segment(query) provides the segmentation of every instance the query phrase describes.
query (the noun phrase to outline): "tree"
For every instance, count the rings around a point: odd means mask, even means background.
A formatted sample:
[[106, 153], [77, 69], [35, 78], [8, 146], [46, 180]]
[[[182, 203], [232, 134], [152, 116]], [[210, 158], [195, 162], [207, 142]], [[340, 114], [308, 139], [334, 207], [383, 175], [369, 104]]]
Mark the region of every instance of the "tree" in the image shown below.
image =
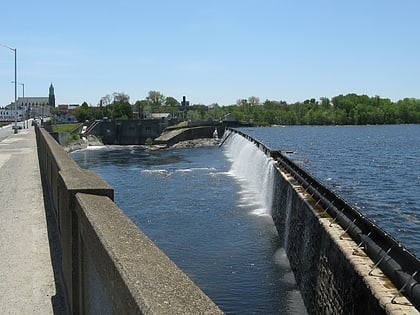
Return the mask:
[[321, 103], [321, 105], [324, 109], [328, 109], [330, 106], [330, 102], [329, 98], [325, 97], [321, 97], [320, 99]]
[[247, 99], [239, 99], [236, 101], [236, 105], [240, 107], [245, 107], [243, 108], [247, 107], [248, 104]]
[[133, 106], [133, 112], [137, 112], [138, 114], [138, 118], [143, 118], [144, 116], [144, 112], [148, 104], [147, 100], [137, 100]]
[[113, 119], [132, 119], [133, 117], [133, 111], [131, 105], [127, 102], [113, 102], [110, 106], [112, 111], [112, 115]]
[[180, 103], [173, 97], [169, 97], [171, 96], [167, 97], [166, 98], [164, 102], [165, 106], [176, 107], [180, 106]]
[[195, 104], [190, 107], [190, 112], [195, 112], [196, 117], [197, 117], [201, 120], [205, 120], [208, 111], [208, 107], [202, 104]]
[[161, 111], [160, 110], [161, 107], [165, 101], [165, 96], [159, 92], [157, 91], [149, 91], [147, 98], [146, 98], [149, 102], [152, 107], [153, 110]]
[[128, 95], [122, 92], [115, 92], [113, 93], [114, 103], [123, 103], [127, 102], [128, 104], [130, 97]]
[[260, 105], [258, 104], [260, 104], [260, 100], [259, 98], [255, 96], [252, 96], [248, 98], [248, 102], [250, 106]]
[[106, 95], [100, 99], [99, 105], [102, 107], [111, 104], [112, 100], [112, 99], [111, 95], [108, 94]]
[[89, 120], [93, 118], [93, 114], [91, 110], [86, 102], [83, 102], [82, 105], [75, 109], [74, 114], [74, 115], [79, 122], [83, 122], [87, 120]]

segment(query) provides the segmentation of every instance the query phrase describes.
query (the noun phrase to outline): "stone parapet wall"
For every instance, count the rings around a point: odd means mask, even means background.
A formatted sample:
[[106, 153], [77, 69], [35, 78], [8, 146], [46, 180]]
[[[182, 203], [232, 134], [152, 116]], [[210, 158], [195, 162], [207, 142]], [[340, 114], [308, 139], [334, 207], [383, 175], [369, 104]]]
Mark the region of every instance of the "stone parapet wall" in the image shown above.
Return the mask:
[[113, 202], [114, 189], [93, 172], [80, 169], [59, 144], [42, 128], [36, 128], [38, 151], [43, 180], [46, 184], [53, 205], [59, 232], [62, 254], [61, 272], [69, 310], [73, 314], [222, 314], [221, 310], [161, 251], [135, 226]]

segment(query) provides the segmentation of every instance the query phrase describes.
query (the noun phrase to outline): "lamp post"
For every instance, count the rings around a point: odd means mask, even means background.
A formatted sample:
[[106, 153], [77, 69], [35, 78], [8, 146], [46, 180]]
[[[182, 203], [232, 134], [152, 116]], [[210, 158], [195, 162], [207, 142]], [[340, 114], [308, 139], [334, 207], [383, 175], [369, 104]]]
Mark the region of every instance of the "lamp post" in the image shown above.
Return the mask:
[[[22, 86], [22, 90], [23, 94], [22, 96], [24, 99], [25, 91], [25, 84], [20, 82], [17, 83]], [[11, 83], [15, 83], [15, 81], [11, 81]]]
[[[18, 84], [22, 86], [22, 92], [23, 92], [22, 94], [23, 102], [25, 101], [24, 99], [25, 95], [24, 97], [25, 93], [25, 84], [20, 82], [17, 82]], [[27, 119], [27, 115], [25, 112], [23, 123], [23, 127], [25, 130], [25, 120]], [[15, 83], [15, 81], [11, 81], [11, 83]], [[17, 102], [16, 100], [15, 102]]]
[[13, 51], [14, 51], [15, 72], [14, 77], [15, 77], [14, 82], [14, 87], [15, 93], [14, 91], [15, 97], [14, 103], [15, 111], [15, 116], [14, 133], [16, 134], [18, 133], [17, 126], [17, 49], [15, 48], [13, 48], [3, 44], [0, 44], [0, 45]]

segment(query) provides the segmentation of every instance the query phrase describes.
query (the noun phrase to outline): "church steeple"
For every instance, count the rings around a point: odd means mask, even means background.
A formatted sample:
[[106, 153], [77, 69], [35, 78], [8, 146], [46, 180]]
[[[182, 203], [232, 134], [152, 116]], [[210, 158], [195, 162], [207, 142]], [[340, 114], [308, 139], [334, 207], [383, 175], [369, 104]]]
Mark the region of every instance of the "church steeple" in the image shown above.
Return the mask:
[[49, 106], [54, 107], [55, 107], [55, 102], [54, 87], [51, 82], [49, 89]]

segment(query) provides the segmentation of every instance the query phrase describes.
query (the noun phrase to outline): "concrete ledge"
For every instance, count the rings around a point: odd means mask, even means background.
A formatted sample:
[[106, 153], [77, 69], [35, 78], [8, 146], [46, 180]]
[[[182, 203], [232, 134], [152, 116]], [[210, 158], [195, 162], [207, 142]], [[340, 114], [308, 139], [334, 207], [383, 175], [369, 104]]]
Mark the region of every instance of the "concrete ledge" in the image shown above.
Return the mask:
[[106, 293], [103, 297], [97, 300], [111, 300], [107, 303], [98, 305], [91, 301], [84, 307], [89, 308], [96, 307], [96, 309], [89, 309], [89, 313], [103, 313], [102, 305], [112, 305], [112, 313], [117, 314], [131, 314], [136, 313], [159, 314], [222, 314], [220, 310], [168, 257], [155, 246], [153, 242], [136, 227], [109, 198], [105, 197], [78, 193], [76, 211], [79, 216], [84, 255], [88, 255], [90, 259], [81, 258], [85, 266], [91, 261], [97, 270], [99, 277], [96, 281], [85, 281], [84, 289], [90, 291], [89, 297], [97, 290], [98, 282], [102, 282]]
[[165, 132], [160, 136], [154, 140], [154, 144], [170, 146], [182, 141], [198, 139], [207, 138], [213, 138], [213, 134], [216, 127], [217, 128], [219, 136], [222, 136], [224, 131], [224, 126], [219, 124], [220, 125], [200, 126], [186, 128], [172, 129]]

